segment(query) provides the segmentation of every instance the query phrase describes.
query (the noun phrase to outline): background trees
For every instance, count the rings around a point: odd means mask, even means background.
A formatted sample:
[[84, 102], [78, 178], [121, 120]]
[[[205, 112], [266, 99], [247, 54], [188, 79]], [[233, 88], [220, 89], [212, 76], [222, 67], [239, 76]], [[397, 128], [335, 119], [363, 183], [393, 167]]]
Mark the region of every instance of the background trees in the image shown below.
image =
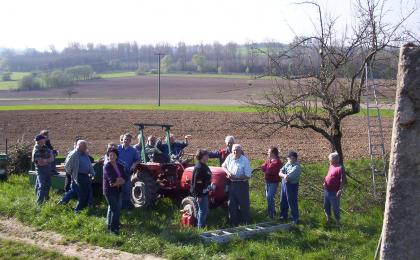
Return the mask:
[[[304, 73], [308, 74], [313, 72], [309, 62], [319, 60], [318, 52], [303, 44], [295, 45], [303, 37], [296, 37], [295, 42], [289, 45], [274, 41], [269, 41], [258, 43], [249, 42], [242, 45], [232, 42], [225, 44], [220, 43], [191, 45], [180, 42], [174, 46], [164, 43], [153, 45], [142, 45], [135, 42], [128, 42], [109, 45], [89, 43], [85, 45], [78, 43], [72, 43], [59, 52], [54, 46], [42, 52], [34, 49], [27, 49], [23, 51], [5, 50], [0, 51], [0, 72], [5, 71], [44, 71], [65, 70], [72, 67], [81, 66], [89, 66], [94, 72], [119, 71], [139, 71], [143, 73], [157, 68], [158, 59], [154, 54], [158, 52], [164, 53], [169, 56], [165, 62], [171, 61], [166, 71], [181, 72], [228, 73], [248, 73], [262, 75], [270, 75], [277, 74], [283, 76], [292, 74], [297, 75]], [[375, 75], [381, 78], [395, 78], [396, 70], [394, 65], [397, 61], [397, 54], [393, 49], [389, 49], [381, 55], [388, 56], [393, 61], [378, 59], [374, 65]], [[295, 44], [294, 54], [299, 54], [306, 57], [305, 64], [298, 59], [281, 60], [274, 67], [269, 56], [275, 56], [284, 52]], [[92, 73], [82, 77], [92, 78]], [[79, 80], [79, 73], [72, 79]], [[67, 71], [73, 75], [75, 71]]]
[[266, 55], [269, 65], [268, 73], [281, 79], [271, 93], [266, 94], [263, 101], [259, 100], [248, 102], [259, 110], [260, 119], [250, 123], [257, 130], [268, 129], [269, 133], [281, 127], [289, 127], [301, 129], [310, 129], [320, 134], [327, 139], [331, 146], [331, 150], [339, 152], [342, 163], [344, 157], [341, 143], [342, 135], [341, 123], [344, 118], [359, 113], [362, 95], [365, 88], [367, 67], [370, 70], [376, 68], [380, 75], [384, 77], [391, 69], [383, 70], [385, 63], [392, 64], [393, 57], [389, 56], [389, 52], [394, 52], [392, 46], [398, 46], [404, 39], [405, 34], [401, 25], [413, 11], [409, 13], [400, 20], [396, 20], [393, 24], [386, 23], [383, 18], [386, 12], [385, 0], [357, 0], [355, 6], [356, 13], [354, 25], [342, 35], [337, 33], [337, 18], [331, 18], [325, 15], [320, 5], [313, 1], [300, 2], [303, 6], [317, 8], [318, 18], [313, 35], [298, 37], [286, 48], [280, 51], [274, 42], [259, 50]]

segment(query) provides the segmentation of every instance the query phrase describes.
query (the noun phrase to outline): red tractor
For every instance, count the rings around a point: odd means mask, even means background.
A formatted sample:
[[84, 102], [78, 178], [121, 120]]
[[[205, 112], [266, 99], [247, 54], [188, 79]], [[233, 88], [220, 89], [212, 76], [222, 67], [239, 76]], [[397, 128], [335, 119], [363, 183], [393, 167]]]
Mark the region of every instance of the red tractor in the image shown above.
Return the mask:
[[[194, 223], [197, 215], [198, 206], [196, 201], [190, 194], [190, 188], [193, 169], [192, 158], [183, 154], [172, 156], [170, 141], [169, 143], [171, 125], [167, 124], [146, 124], [140, 123], [135, 125], [139, 128], [140, 142], [142, 148], [141, 153], [142, 161], [136, 165], [134, 167], [131, 179], [132, 185], [132, 201], [135, 207], [140, 208], [150, 208], [154, 206], [158, 197], [166, 196], [178, 199], [182, 199], [181, 208], [184, 213], [183, 217], [191, 218], [188, 224]], [[145, 144], [144, 131], [145, 127], [159, 127], [165, 130], [166, 134], [166, 141], [167, 149], [169, 156], [165, 158], [151, 154], [147, 154], [145, 150]], [[215, 189], [209, 193], [209, 200], [210, 208], [214, 208], [227, 203], [226, 174], [222, 167], [210, 167], [212, 174], [211, 182], [215, 184]]]

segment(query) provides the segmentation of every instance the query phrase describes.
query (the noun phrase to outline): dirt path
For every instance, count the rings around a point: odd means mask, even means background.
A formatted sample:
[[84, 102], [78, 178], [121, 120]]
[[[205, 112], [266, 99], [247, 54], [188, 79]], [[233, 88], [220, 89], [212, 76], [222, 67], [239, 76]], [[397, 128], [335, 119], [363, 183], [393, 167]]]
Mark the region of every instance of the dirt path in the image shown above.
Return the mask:
[[14, 219], [0, 219], [0, 238], [3, 239], [18, 241], [39, 247], [46, 250], [55, 251], [66, 256], [76, 257], [80, 259], [144, 259], [148, 260], [161, 259], [152, 255], [138, 255], [120, 251], [119, 250], [109, 249], [99, 247], [80, 242], [65, 244], [65, 240], [63, 236], [54, 232], [44, 231], [37, 231], [33, 228], [24, 225]]

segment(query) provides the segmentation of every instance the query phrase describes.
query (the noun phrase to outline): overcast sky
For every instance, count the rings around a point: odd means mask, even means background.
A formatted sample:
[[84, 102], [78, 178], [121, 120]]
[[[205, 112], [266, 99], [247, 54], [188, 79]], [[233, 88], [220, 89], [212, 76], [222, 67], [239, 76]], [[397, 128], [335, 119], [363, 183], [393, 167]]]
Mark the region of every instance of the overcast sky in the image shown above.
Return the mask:
[[[225, 43], [232, 41], [243, 43], [247, 41], [252, 41], [256, 42], [271, 39], [286, 42], [292, 40], [295, 34], [302, 35], [310, 33], [314, 29], [310, 18], [315, 19], [314, 13], [315, 9], [310, 6], [299, 6], [292, 4], [298, 0], [149, 0], [4, 0], [0, 1], [0, 47], [16, 48], [20, 49], [28, 47], [44, 50], [53, 44], [59, 49], [67, 46], [69, 42], [92, 43], [111, 43], [131, 41], [136, 41], [141, 44], [154, 44], [160, 42], [175, 44], [181, 40], [188, 44], [220, 42]], [[352, 21], [351, 15], [353, 8], [351, 0], [319, 0], [322, 6], [328, 9], [329, 13], [335, 17], [339, 15], [341, 24]], [[420, 0], [388, 0], [388, 5], [390, 11], [387, 15], [387, 19], [394, 21], [398, 20], [402, 13], [407, 12], [408, 8], [420, 3]], [[415, 14], [408, 23], [411, 28], [417, 30], [420, 26], [420, 14]]]

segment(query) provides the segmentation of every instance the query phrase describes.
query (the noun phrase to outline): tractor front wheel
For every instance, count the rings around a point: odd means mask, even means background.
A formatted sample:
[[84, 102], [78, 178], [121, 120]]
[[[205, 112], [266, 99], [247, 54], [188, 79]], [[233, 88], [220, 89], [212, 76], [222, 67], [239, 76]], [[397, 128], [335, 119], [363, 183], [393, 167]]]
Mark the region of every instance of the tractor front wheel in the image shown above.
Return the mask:
[[190, 196], [188, 196], [182, 200], [181, 205], [182, 211], [187, 213], [195, 219], [197, 219], [198, 215], [198, 205], [197, 201], [194, 197]]
[[132, 196], [131, 196], [134, 207], [139, 208], [150, 208], [154, 206], [156, 202], [157, 196], [157, 185], [155, 181], [152, 177], [148, 172], [138, 172], [134, 174], [131, 180], [132, 186]]

